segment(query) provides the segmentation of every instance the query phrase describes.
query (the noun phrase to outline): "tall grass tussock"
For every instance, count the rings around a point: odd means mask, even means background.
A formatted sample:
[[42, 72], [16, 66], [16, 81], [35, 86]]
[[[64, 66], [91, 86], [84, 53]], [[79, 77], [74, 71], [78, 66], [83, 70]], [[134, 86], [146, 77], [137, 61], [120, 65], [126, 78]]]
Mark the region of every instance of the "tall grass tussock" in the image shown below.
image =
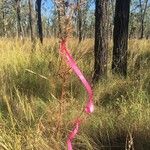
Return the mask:
[[[67, 66], [63, 62], [58, 52], [59, 44], [57, 39], [45, 39], [43, 45], [37, 42], [34, 46], [28, 39], [23, 41], [19, 41], [15, 39], [0, 39], [0, 72], [0, 150], [66, 150], [66, 140], [68, 133], [72, 128], [73, 122], [69, 122], [77, 117], [77, 115], [81, 113], [87, 96], [86, 92], [80, 82]], [[100, 82], [93, 86], [94, 92], [95, 110], [94, 114], [83, 123], [78, 135], [73, 144], [75, 150], [123, 150], [131, 145], [136, 150], [150, 150], [150, 42], [147, 40], [130, 40], [129, 43], [128, 68], [128, 77], [125, 79], [112, 75], [110, 70], [111, 64], [111, 53], [112, 45], [109, 46], [109, 67], [107, 80], [100, 81]], [[75, 59], [89, 81], [91, 81], [93, 66], [93, 41], [90, 39], [85, 40], [79, 44], [77, 40], [73, 38], [68, 45]]]

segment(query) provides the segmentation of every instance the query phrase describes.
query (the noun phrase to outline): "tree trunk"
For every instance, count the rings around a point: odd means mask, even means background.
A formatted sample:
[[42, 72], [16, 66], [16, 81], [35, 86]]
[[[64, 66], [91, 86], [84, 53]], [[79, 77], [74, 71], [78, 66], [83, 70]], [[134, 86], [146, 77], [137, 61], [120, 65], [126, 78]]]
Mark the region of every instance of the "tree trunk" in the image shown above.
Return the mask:
[[17, 32], [17, 37], [20, 38], [22, 37], [22, 33], [21, 22], [20, 7], [20, 0], [16, 0], [16, 7], [17, 21], [17, 30], [18, 34]]
[[29, 12], [29, 19], [30, 31], [31, 41], [35, 40], [32, 38], [34, 38], [33, 35], [33, 28], [32, 15], [32, 7], [31, 0], [28, 0]]
[[113, 19], [115, 14], [114, 5], [114, 0], [111, 0], [110, 3], [111, 3], [112, 11]]
[[65, 39], [67, 37], [67, 33], [66, 20], [66, 14], [65, 9], [66, 11], [66, 5], [64, 1], [58, 1], [56, 0], [57, 13], [58, 17], [58, 23], [59, 31], [59, 35], [58, 35], [60, 39]]
[[141, 28], [140, 39], [143, 39], [144, 35], [144, 21], [142, 16], [141, 23]]
[[42, 24], [41, 11], [41, 4], [42, 0], [36, 0], [36, 9], [35, 7], [36, 11], [37, 23], [37, 28], [38, 36], [40, 40], [41, 43], [43, 43], [43, 33]]
[[2, 33], [3, 31], [2, 36], [5, 37], [5, 13], [3, 9], [2, 12], [2, 21], [3, 19], [2, 26]]
[[78, 19], [77, 22], [78, 20], [77, 26], [78, 24], [78, 32], [79, 44], [82, 40], [82, 16], [81, 7], [78, 5], [80, 5], [80, 0], [77, 0], [77, 6], [79, 6], [78, 10]]
[[129, 20], [130, 4], [130, 0], [116, 0], [115, 15], [114, 22], [113, 41], [114, 45], [113, 48], [113, 52], [112, 69], [113, 73], [121, 75], [125, 77], [126, 77], [127, 73], [127, 58], [128, 40], [128, 28]]
[[[61, 20], [61, 13], [59, 7], [58, 9], [58, 5], [57, 7], [58, 19], [58, 26], [59, 30], [58, 37], [61, 38], [62, 38], [62, 26], [61, 23], [62, 25]], [[54, 28], [55, 28], [55, 27], [54, 26]]]
[[109, 1], [107, 0], [96, 0], [95, 17], [95, 43], [94, 52], [95, 60], [94, 69], [93, 82], [95, 82], [102, 78], [107, 76], [107, 63], [108, 39], [108, 33], [107, 16]]
[[[143, 1], [139, 0], [140, 6], [141, 11], [140, 9], [141, 17], [141, 28], [140, 39], [143, 39], [144, 35], [144, 22], [147, 8], [148, 2], [148, 0], [145, 1], [145, 6], [142, 7], [142, 2]], [[143, 5], [144, 5], [144, 4], [143, 3]], [[144, 7], [144, 8], [143, 9], [143, 7]]]

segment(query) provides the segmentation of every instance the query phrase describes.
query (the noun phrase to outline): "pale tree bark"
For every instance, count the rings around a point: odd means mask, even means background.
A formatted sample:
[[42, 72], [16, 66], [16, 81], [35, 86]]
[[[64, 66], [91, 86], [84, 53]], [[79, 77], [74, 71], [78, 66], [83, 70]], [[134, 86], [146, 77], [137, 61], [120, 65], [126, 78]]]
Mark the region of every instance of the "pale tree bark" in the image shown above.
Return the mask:
[[2, 18], [3, 22], [2, 23], [2, 27], [3, 33], [2, 34], [5, 38], [5, 12], [6, 11], [2, 10]]
[[93, 82], [97, 82], [100, 79], [107, 76], [107, 62], [108, 44], [108, 27], [107, 23], [108, 23], [107, 19], [107, 15], [108, 11], [109, 0], [96, 0], [95, 17], [95, 41], [94, 54], [95, 58], [94, 69]]
[[20, 7], [20, 4], [21, 0], [15, 0], [16, 4], [16, 8], [17, 22], [17, 36], [18, 38], [22, 38], [22, 34], [21, 21]]
[[115, 5], [115, 0], [110, 0], [111, 5], [112, 9], [113, 19], [115, 14], [115, 10], [114, 3]]
[[112, 40], [113, 34], [114, 21], [115, 7], [115, 0], [111, 0], [109, 1], [109, 5], [108, 18], [108, 33], [109, 31], [108, 36], [111, 41]]
[[114, 45], [113, 48], [113, 52], [112, 69], [113, 73], [116, 74], [126, 77], [127, 73], [127, 58], [128, 40], [128, 29], [129, 21], [130, 5], [130, 1], [132, 0], [116, 0], [115, 14], [114, 23], [113, 40]]
[[142, 4], [142, 0], [139, 0], [140, 9], [141, 17], [141, 25], [140, 34], [140, 38], [141, 40], [144, 36], [144, 24], [146, 12], [148, 4], [148, 0], [144, 0], [143, 5]]

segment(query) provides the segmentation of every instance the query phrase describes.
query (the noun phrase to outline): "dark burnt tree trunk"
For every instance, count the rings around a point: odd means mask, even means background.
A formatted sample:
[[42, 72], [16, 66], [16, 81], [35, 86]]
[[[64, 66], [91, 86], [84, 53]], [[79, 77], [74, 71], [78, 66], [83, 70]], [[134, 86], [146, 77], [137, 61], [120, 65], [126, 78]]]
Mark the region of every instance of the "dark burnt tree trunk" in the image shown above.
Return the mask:
[[140, 38], [138, 39], [143, 39], [144, 35], [144, 21], [142, 17], [141, 22], [141, 29]]
[[32, 14], [32, 7], [31, 0], [28, 0], [29, 12], [29, 18], [30, 32], [31, 40], [32, 42], [34, 38], [33, 35], [33, 27]]
[[77, 19], [78, 24], [77, 22], [78, 28], [78, 32], [79, 44], [82, 40], [82, 15], [81, 6], [80, 8], [79, 4], [80, 6], [81, 0], [77, 0], [77, 4], [79, 7], [78, 8], [78, 21]]
[[126, 77], [127, 73], [127, 58], [128, 40], [128, 28], [129, 20], [130, 4], [130, 0], [116, 0], [115, 14], [114, 23], [113, 41], [114, 46], [113, 47], [113, 55], [112, 66], [112, 70], [114, 74], [118, 74], [122, 76]]
[[108, 23], [107, 19], [107, 15], [108, 11], [109, 0], [96, 0], [95, 17], [95, 43], [94, 52], [95, 60], [94, 69], [93, 82], [95, 82], [102, 78], [107, 76], [107, 63], [108, 39], [108, 27], [107, 23]]
[[15, 0], [16, 4], [16, 8], [17, 22], [17, 36], [18, 38], [22, 37], [22, 33], [21, 22], [20, 7], [20, 1], [22, 0]]
[[37, 23], [37, 30], [38, 36], [40, 40], [41, 43], [43, 43], [43, 33], [42, 24], [41, 11], [41, 4], [42, 0], [36, 0], [36, 7], [35, 5], [36, 9], [35, 7], [36, 11]]

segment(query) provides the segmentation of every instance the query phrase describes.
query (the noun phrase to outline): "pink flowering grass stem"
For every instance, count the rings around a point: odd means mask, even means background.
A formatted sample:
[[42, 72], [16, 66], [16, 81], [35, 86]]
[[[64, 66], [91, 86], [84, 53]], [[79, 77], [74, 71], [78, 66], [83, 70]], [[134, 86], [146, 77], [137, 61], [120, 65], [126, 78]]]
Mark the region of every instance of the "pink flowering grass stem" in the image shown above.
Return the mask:
[[[91, 114], [94, 110], [93, 97], [93, 93], [92, 89], [90, 85], [83, 75], [79, 68], [78, 67], [75, 61], [69, 52], [66, 47], [66, 40], [62, 40], [60, 47], [60, 51], [63, 56], [63, 58], [64, 56], [66, 60], [67, 58], [67, 63], [72, 69], [79, 78], [80, 79], [88, 94], [88, 99], [87, 103], [85, 107], [85, 111], [87, 114]], [[80, 118], [76, 118], [78, 119], [75, 122], [75, 127], [71, 132], [69, 135], [67, 140], [68, 150], [72, 150], [72, 141], [75, 137], [78, 132], [80, 124], [79, 119], [80, 121]]]

